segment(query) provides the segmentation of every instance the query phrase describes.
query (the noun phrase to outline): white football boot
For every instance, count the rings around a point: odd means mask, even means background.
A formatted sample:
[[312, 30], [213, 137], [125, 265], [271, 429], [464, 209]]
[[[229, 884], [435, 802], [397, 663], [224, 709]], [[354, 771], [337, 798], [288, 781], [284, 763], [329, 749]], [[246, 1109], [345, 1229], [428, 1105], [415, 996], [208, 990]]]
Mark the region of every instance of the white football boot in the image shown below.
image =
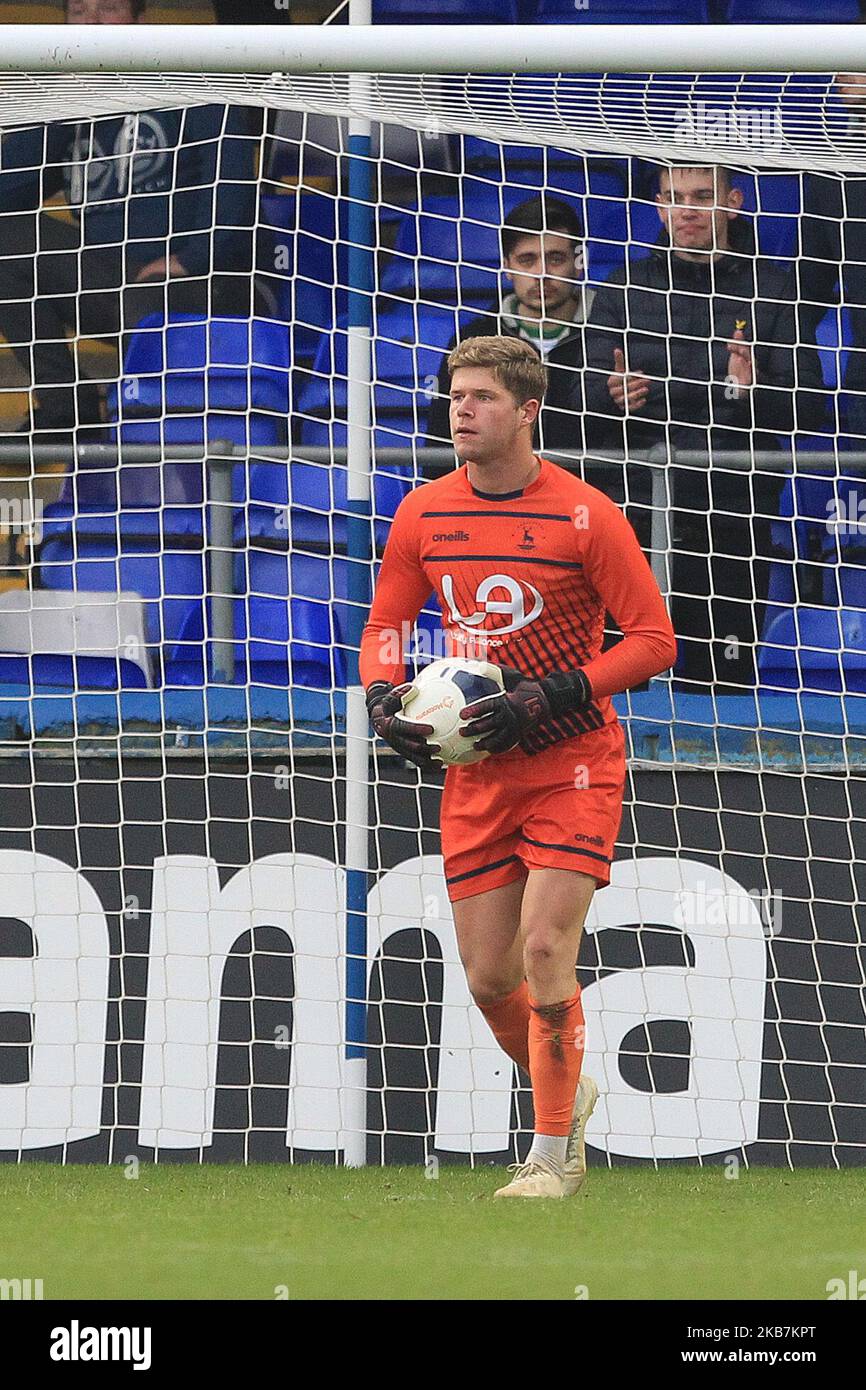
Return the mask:
[[580, 1080], [573, 1109], [571, 1129], [568, 1138], [563, 1180], [563, 1196], [574, 1196], [583, 1185], [586, 1175], [585, 1130], [598, 1098], [598, 1086], [590, 1076], [583, 1075]]
[[508, 1171], [514, 1173], [512, 1180], [505, 1186], [495, 1192], [495, 1197], [548, 1198], [562, 1198], [565, 1194], [563, 1176], [538, 1159], [528, 1160], [524, 1163], [509, 1165]]

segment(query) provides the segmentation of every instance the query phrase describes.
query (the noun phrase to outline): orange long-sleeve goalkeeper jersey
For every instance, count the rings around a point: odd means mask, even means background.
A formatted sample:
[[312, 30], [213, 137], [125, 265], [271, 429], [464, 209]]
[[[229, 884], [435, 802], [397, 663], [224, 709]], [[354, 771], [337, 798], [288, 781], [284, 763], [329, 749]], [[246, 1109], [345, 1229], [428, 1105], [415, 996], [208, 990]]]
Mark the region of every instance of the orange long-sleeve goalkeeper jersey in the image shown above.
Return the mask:
[[[360, 674], [365, 687], [376, 679], [398, 683], [406, 678], [402, 657], [404, 637], [433, 590], [439, 599], [449, 655], [486, 659], [538, 679], [552, 672], [582, 668], [592, 687], [593, 703], [583, 711], [567, 713], [548, 725], [549, 743], [590, 730], [617, 718], [609, 697], [664, 671], [677, 658], [674, 634], [657, 584], [628, 521], [610, 498], [548, 460], [540, 459], [540, 473], [525, 489], [507, 494], [486, 494], [471, 487], [466, 466], [417, 488], [402, 501], [392, 524], [361, 645]], [[624, 633], [622, 642], [601, 654], [606, 609]]]

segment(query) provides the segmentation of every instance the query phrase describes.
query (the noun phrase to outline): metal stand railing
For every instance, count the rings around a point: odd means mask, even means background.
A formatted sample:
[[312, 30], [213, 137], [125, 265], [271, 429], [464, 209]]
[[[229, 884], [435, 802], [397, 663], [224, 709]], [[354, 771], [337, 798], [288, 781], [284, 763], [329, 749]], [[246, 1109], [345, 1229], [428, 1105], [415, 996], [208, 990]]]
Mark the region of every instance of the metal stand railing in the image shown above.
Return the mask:
[[[232, 683], [235, 675], [234, 601], [235, 597], [233, 470], [237, 464], [252, 461], [277, 464], [291, 462], [346, 466], [346, 448], [256, 446], [254, 450], [222, 440], [210, 443], [206, 449], [196, 445], [92, 444], [57, 446], [23, 441], [0, 444], [0, 465], [29, 465], [31, 482], [42, 464], [63, 463], [78, 473], [94, 469], [150, 464], [161, 467], [173, 463], [204, 462], [206, 473], [205, 503], [209, 514], [205, 543], [211, 590], [211, 631], [214, 677]], [[713, 468], [781, 474], [825, 473], [837, 476], [843, 464], [845, 474], [866, 474], [866, 451], [838, 454], [806, 451], [734, 451], [711, 455], [700, 451], [679, 451], [662, 444], [644, 454], [545, 450], [545, 456], [573, 471], [583, 472], [588, 464], [596, 471], [622, 472], [626, 467], [649, 471], [651, 565], [663, 595], [671, 594], [671, 515], [679, 500], [674, 495], [672, 466], [704, 472]], [[418, 449], [397, 447], [375, 449], [375, 466], [384, 469], [412, 465], [428, 478], [446, 472], [456, 466], [453, 450], [445, 446]], [[291, 546], [291, 527], [286, 524], [286, 545]]]

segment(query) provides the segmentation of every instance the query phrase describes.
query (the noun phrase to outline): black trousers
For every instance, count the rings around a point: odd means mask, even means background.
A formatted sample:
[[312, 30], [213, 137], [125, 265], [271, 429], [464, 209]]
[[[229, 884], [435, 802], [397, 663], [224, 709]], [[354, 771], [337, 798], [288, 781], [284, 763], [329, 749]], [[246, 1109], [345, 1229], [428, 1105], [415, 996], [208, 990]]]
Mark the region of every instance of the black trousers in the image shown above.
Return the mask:
[[[782, 476], [726, 468], [723, 452], [715, 453], [712, 470], [672, 466], [666, 471], [670, 541], [669, 569], [670, 589], [669, 608], [680, 651], [674, 674], [683, 688], [698, 693], [743, 693], [756, 682], [756, 644], [762, 629], [772, 556], [771, 523], [778, 513]], [[652, 471], [643, 464], [608, 466], [588, 458], [584, 465], [583, 478], [624, 508], [648, 557], [652, 547]]]
[[0, 223], [4, 246], [14, 250], [0, 260], [0, 328], [39, 396], [39, 428], [65, 429], [98, 421], [98, 395], [91, 385], [76, 386], [76, 368], [67, 330], [75, 336], [114, 340], [121, 355], [128, 335], [148, 313], [197, 313], [247, 316], [250, 312], [252, 276], [224, 275], [135, 283], [136, 265], [123, 245], [82, 246], [79, 226], [40, 212], [4, 217]]
[[778, 475], [724, 469], [724, 456], [718, 456], [711, 472], [673, 468], [671, 472], [672, 506], [671, 618], [680, 643], [676, 674], [687, 688], [711, 690], [717, 693], [743, 693], [756, 682], [756, 645], [761, 633], [768, 590], [771, 556], [771, 522], [777, 515], [783, 478]]

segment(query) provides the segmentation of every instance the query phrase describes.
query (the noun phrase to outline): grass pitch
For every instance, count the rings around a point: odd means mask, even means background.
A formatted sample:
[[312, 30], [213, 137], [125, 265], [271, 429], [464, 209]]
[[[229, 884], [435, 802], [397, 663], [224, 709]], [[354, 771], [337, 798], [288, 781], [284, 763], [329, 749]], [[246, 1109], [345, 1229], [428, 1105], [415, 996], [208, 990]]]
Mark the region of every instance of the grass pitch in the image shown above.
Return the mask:
[[427, 1180], [423, 1168], [346, 1170], [319, 1166], [146, 1166], [133, 1181], [116, 1168], [33, 1164], [0, 1167], [0, 1278], [43, 1278], [45, 1299], [559, 1299], [827, 1299], [826, 1281], [866, 1267], [863, 1217], [866, 1171], [742, 1169], [734, 1181], [720, 1168], [591, 1170], [584, 1193], [567, 1201], [494, 1202], [492, 1193], [505, 1177], [502, 1169], [441, 1168], [438, 1180]]

